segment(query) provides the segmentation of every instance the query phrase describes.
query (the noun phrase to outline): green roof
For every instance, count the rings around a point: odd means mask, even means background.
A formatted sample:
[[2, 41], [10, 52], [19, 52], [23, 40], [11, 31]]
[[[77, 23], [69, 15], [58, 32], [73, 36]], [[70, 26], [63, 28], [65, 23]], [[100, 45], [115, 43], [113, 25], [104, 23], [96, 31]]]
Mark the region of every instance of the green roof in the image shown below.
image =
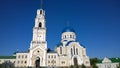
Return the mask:
[[[107, 59], [111, 60], [112, 63], [120, 62], [120, 58], [109, 58]], [[103, 59], [99, 59], [97, 63], [102, 63]]]
[[113, 63], [118, 62], [120, 62], [120, 58], [109, 58]]
[[0, 56], [0, 59], [15, 59], [17, 57], [15, 56]]

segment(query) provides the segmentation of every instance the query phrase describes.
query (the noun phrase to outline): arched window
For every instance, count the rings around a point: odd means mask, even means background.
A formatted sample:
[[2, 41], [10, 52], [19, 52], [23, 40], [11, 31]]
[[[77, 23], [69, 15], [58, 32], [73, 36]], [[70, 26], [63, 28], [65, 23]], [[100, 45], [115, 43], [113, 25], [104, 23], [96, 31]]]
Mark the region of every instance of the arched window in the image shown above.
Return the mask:
[[73, 55], [72, 48], [71, 49], [71, 55]]
[[40, 27], [42, 27], [42, 23], [40, 21], [39, 26]]
[[76, 48], [76, 53], [78, 56], [78, 48]]
[[72, 35], [70, 35], [70, 38], [72, 38]]
[[40, 14], [42, 14], [42, 10], [40, 10]]
[[65, 37], [66, 39], [66, 34]]
[[60, 54], [62, 54], [62, 47], [60, 47]]
[[74, 56], [75, 54], [75, 46], [73, 46], [74, 52]]

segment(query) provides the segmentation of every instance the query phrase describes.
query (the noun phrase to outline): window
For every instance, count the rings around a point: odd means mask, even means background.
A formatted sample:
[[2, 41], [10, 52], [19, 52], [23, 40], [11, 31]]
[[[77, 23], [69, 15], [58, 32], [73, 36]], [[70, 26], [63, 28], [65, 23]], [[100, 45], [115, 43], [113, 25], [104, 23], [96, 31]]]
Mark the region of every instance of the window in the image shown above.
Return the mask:
[[40, 10], [40, 14], [42, 14], [42, 10]]
[[62, 47], [60, 47], [60, 54], [62, 54]]
[[27, 62], [28, 61], [25, 61], [25, 65]]
[[53, 57], [56, 58], [56, 56]]
[[27, 55], [24, 57], [27, 58]]
[[47, 57], [50, 58], [50, 55]]
[[73, 46], [74, 52], [74, 56], [75, 54], [75, 46]]
[[39, 53], [39, 49], [37, 52]]
[[20, 58], [20, 55], [17, 57]]
[[53, 62], [56, 63], [56, 61]]
[[71, 55], [73, 55], [72, 48], [71, 49]]
[[73, 37], [74, 38], [75, 38], [74, 34]]
[[60, 62], [63, 64], [65, 64], [65, 61]]
[[24, 58], [24, 55], [22, 55], [22, 58]]
[[53, 56], [50, 57], [53, 58]]
[[86, 61], [86, 65], [87, 64], [90, 62]]
[[76, 53], [78, 56], [78, 48], [76, 48]]
[[39, 26], [40, 27], [42, 27], [42, 23], [40, 21]]
[[23, 64], [23, 61], [21, 61], [21, 64]]
[[72, 38], [72, 35], [70, 35], [70, 38]]
[[65, 37], [66, 39], [66, 34]]

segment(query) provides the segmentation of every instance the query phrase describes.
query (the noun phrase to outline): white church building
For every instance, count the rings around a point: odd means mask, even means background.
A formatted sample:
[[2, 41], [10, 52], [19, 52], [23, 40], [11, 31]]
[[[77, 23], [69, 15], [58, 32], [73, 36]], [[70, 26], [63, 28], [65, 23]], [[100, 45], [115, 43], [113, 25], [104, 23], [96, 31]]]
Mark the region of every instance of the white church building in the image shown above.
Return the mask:
[[47, 27], [46, 29], [45, 11], [43, 9], [39, 9], [38, 8], [37, 13], [35, 20], [35, 24], [33, 28], [33, 33], [32, 42], [31, 40], [29, 51], [23, 52], [17, 52], [11, 60], [11, 58], [5, 59], [7, 58], [3, 58], [1, 59], [0, 57], [0, 63], [3, 63], [5, 61], [10, 61], [14, 63], [16, 67], [40, 67], [38, 66], [47, 67], [61, 67], [75, 65], [80, 65], [84, 64], [86, 66], [90, 66], [90, 62], [89, 58], [86, 53], [86, 48], [81, 45], [76, 39], [77, 38], [76, 35], [75, 31], [70, 27], [66, 27], [63, 31], [61, 36], [61, 40], [59, 44], [57, 46], [56, 44], [55, 50], [51, 50], [46, 47], [50, 45], [47, 45], [46, 36], [47, 30], [46, 32]]

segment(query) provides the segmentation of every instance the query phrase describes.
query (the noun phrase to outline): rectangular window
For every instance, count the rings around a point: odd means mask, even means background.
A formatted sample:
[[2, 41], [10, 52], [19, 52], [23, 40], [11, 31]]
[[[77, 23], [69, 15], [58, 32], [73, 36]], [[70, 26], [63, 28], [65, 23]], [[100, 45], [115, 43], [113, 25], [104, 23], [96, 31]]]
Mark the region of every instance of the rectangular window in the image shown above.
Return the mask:
[[72, 48], [71, 49], [71, 55], [73, 55]]
[[23, 64], [23, 61], [21, 61], [21, 64]]
[[22, 55], [22, 58], [24, 58], [24, 55]]
[[78, 56], [78, 49], [76, 47], [76, 53]]
[[75, 46], [73, 46], [74, 52], [74, 56], [75, 54]]
[[53, 62], [56, 63], [56, 61]]
[[20, 58], [20, 55], [17, 57]]
[[60, 47], [60, 54], [62, 54], [62, 47]]
[[56, 58], [56, 55], [53, 57]]
[[50, 55], [47, 57], [50, 58]]
[[60, 62], [63, 64], [65, 64], [65, 61]]
[[53, 58], [53, 56], [50, 57]]
[[27, 62], [28, 61], [25, 61], [25, 65]]
[[24, 57], [27, 58], [27, 55]]

